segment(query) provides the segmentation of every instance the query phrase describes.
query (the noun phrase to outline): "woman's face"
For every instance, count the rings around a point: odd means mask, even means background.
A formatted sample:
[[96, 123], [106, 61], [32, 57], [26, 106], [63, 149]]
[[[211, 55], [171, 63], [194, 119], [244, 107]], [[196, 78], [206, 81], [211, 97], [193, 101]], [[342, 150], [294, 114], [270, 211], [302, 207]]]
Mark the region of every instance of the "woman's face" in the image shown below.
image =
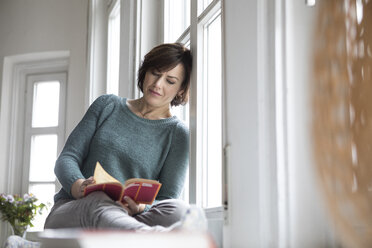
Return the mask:
[[148, 104], [154, 107], [163, 107], [168, 106], [177, 94], [181, 94], [180, 88], [183, 80], [184, 71], [182, 63], [177, 65], [177, 66], [170, 70], [165, 72], [161, 72], [154, 70], [152, 71], [150, 70], [146, 72], [144, 81], [143, 86], [143, 90], [144, 98]]

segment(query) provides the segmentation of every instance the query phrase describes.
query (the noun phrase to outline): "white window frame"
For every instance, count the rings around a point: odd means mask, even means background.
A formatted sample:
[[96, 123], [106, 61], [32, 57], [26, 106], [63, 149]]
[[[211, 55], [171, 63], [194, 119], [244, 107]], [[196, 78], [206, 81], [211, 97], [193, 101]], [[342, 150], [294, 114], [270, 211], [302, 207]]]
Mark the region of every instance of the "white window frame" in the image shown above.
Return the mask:
[[[202, 66], [203, 78], [203, 82], [197, 82], [203, 85], [202, 95], [203, 93], [203, 102], [199, 103], [198, 107], [202, 113], [203, 118], [202, 123], [201, 132], [198, 132], [203, 135], [202, 140], [202, 171], [201, 180], [203, 184], [201, 191], [197, 192], [202, 195], [201, 202], [201, 206], [209, 209], [222, 206], [222, 193], [223, 195], [222, 188], [222, 159], [223, 155], [222, 153], [223, 149], [222, 142], [222, 132], [223, 128], [222, 123], [223, 123], [222, 116], [222, 92], [223, 86], [222, 77], [222, 73], [221, 73], [221, 114], [220, 124], [221, 126], [221, 136], [220, 157], [221, 161], [220, 168], [220, 190], [221, 196], [220, 205], [212, 207], [204, 207], [208, 204], [209, 194], [210, 192], [208, 182], [209, 177], [210, 179], [209, 171], [211, 164], [209, 160], [209, 133], [209, 122], [210, 122], [207, 111], [208, 112], [210, 108], [208, 101], [211, 94], [209, 90], [209, 80], [208, 69], [209, 57], [208, 50], [207, 46], [209, 41], [209, 37], [207, 37], [207, 31], [209, 27], [217, 18], [221, 18], [221, 30], [222, 28], [222, 20], [221, 7], [217, 5], [214, 8], [210, 9], [206, 16], [202, 19], [200, 21], [199, 25], [202, 25], [203, 33], [203, 62]], [[222, 72], [222, 65], [221, 63], [221, 71]], [[221, 43], [221, 50], [223, 45]], [[221, 42], [222, 43], [222, 37], [221, 35]], [[222, 55], [222, 50], [221, 52], [221, 57]], [[221, 59], [222, 64], [222, 58]]]
[[[203, 167], [198, 165], [203, 165], [203, 155], [205, 152], [203, 142], [205, 142], [202, 137], [203, 129], [203, 114], [199, 105], [203, 103], [203, 88], [202, 83], [204, 79], [203, 71], [205, 53], [204, 48], [204, 27], [219, 11], [221, 16], [221, 22], [223, 22], [222, 8], [222, 4], [220, 0], [213, 0], [210, 4], [200, 15], [197, 15], [198, 11], [202, 2], [194, 0], [191, 0], [191, 16], [190, 37], [191, 49], [193, 53], [193, 68], [192, 81], [190, 99], [190, 128], [191, 138], [190, 161], [190, 202], [203, 207], [203, 193], [204, 189], [203, 180]], [[224, 135], [224, 124], [222, 121], [222, 144], [221, 151], [226, 145]], [[222, 206], [226, 197], [222, 196], [221, 206], [217, 207], [222, 213]], [[222, 88], [224, 88], [223, 71], [223, 58], [222, 59]], [[223, 51], [223, 40], [221, 36], [221, 45]], [[211, 208], [210, 211], [216, 212], [216, 208]], [[224, 107], [223, 94], [222, 96], [222, 105]], [[222, 117], [224, 115], [224, 110], [222, 106]], [[223, 33], [222, 26], [221, 28], [221, 33]], [[223, 56], [223, 52], [221, 50], [221, 55]]]
[[223, 241], [222, 235], [224, 214], [224, 209], [227, 209], [227, 193], [225, 185], [226, 183], [226, 171], [224, 155], [228, 149], [228, 145], [226, 144], [224, 119], [225, 113], [224, 107], [225, 103], [224, 98], [224, 54], [223, 24], [224, 20], [223, 15], [222, 0], [213, 0], [198, 16], [198, 12], [202, 7], [203, 2], [195, 0], [190, 0], [190, 26], [186, 28], [179, 38], [174, 42], [179, 42], [183, 43], [190, 42], [191, 48], [193, 55], [193, 73], [192, 73], [189, 104], [190, 151], [189, 180], [189, 203], [203, 206], [204, 190], [203, 171], [205, 166], [202, 161], [205, 150], [202, 149], [205, 145], [202, 135], [203, 131], [203, 115], [202, 111], [203, 93], [203, 88], [202, 83], [204, 79], [203, 71], [204, 61], [206, 55], [204, 51], [205, 44], [204, 33], [204, 27], [211, 19], [217, 15], [221, 15], [221, 70], [222, 74], [221, 83], [222, 90], [221, 101], [221, 114], [222, 140], [221, 153], [222, 169], [221, 182], [222, 186], [221, 193], [221, 206], [205, 208], [206, 215], [209, 223], [209, 227], [215, 240], [218, 244], [222, 245]]
[[[191, 91], [189, 103], [190, 129], [191, 136], [189, 176], [189, 202], [200, 206], [204, 206], [203, 198], [206, 198], [205, 193], [206, 189], [204, 187], [203, 181], [205, 166], [199, 166], [203, 164], [203, 155], [206, 151], [202, 150], [205, 146], [203, 137], [197, 134], [203, 134], [202, 108], [203, 96], [201, 95], [203, 91], [202, 83], [205, 78], [202, 72], [206, 55], [204, 50], [206, 38], [204, 40], [204, 27], [213, 17], [220, 15], [222, 24], [223, 20], [222, 0], [213, 0], [198, 16], [198, 12], [203, 6], [203, 2], [190, 0], [190, 24], [175, 42], [179, 42], [183, 43], [190, 42], [193, 55], [193, 67]], [[166, 14], [169, 10], [165, 3], [165, 13], [164, 17], [165, 37], [167, 33], [169, 19]], [[224, 129], [224, 125], [222, 122], [222, 143], [221, 152], [225, 146]], [[217, 207], [222, 214], [223, 203], [226, 204], [226, 198], [222, 196], [221, 206]], [[223, 75], [223, 64], [221, 70], [222, 72], [222, 88], [224, 88]], [[221, 48], [223, 51], [223, 37], [221, 37]], [[215, 214], [217, 209], [213, 208], [210, 210]], [[223, 53], [221, 50], [222, 62], [223, 63]], [[222, 105], [223, 107], [224, 103], [222, 94]], [[224, 116], [224, 111], [222, 107], [222, 116]], [[223, 34], [222, 25], [221, 23], [221, 33]], [[221, 165], [223, 175], [223, 165]], [[223, 179], [221, 174], [221, 183]], [[222, 194], [225, 192], [221, 189]]]
[[85, 108], [87, 109], [94, 100], [101, 95], [106, 94], [107, 90], [107, 63], [108, 51], [107, 47], [108, 43], [108, 22], [110, 7], [114, 2], [120, 2], [120, 47], [119, 70], [119, 91], [118, 95], [130, 98], [136, 98], [139, 94], [135, 82], [139, 61], [141, 45], [138, 41], [141, 40], [141, 32], [137, 31], [141, 29], [141, 11], [142, 1], [132, 0], [89, 0], [88, 56], [87, 61], [88, 67], [87, 71], [86, 96]]
[[88, 40], [87, 71], [86, 98], [85, 107], [88, 108], [93, 101], [101, 95], [106, 94], [107, 68], [107, 46], [108, 38], [107, 40], [108, 26], [108, 12], [109, 0], [89, 0], [89, 17]]
[[[53, 183], [55, 186], [54, 193], [58, 192], [61, 188], [61, 186], [56, 177], [50, 181], [30, 181], [29, 177], [30, 173], [31, 144], [31, 137], [36, 134], [41, 135], [53, 134], [57, 135], [57, 146], [56, 157], [61, 151], [65, 141], [65, 125], [66, 99], [67, 77], [67, 72], [62, 72], [60, 73], [49, 73], [27, 76], [26, 83], [26, 105], [24, 131], [23, 165], [22, 186], [22, 192], [30, 192], [29, 188], [31, 184], [49, 184]], [[59, 113], [57, 126], [51, 127], [44, 127], [32, 128], [32, 116], [34, 88], [34, 84], [37, 82], [47, 82], [50, 81], [57, 81], [60, 83], [59, 100]], [[54, 164], [49, 165], [54, 168]], [[47, 201], [42, 203], [47, 204]], [[53, 206], [53, 200], [51, 203]]]
[[[27, 95], [26, 106], [25, 129], [24, 148], [24, 152], [22, 184], [22, 192], [28, 192], [30, 183], [29, 179], [30, 169], [29, 167], [30, 163], [31, 137], [35, 134], [41, 135], [45, 134], [57, 134], [57, 154], [61, 153], [65, 140], [65, 123], [66, 101], [66, 95], [67, 73], [54, 73], [50, 74], [32, 75], [27, 78]], [[54, 127], [50, 127], [32, 128], [32, 116], [33, 98], [32, 100], [33, 92], [33, 86], [35, 82], [42, 82], [45, 81], [58, 81], [60, 85], [59, 108], [58, 125]], [[57, 192], [61, 187], [56, 178], [55, 178], [54, 182], [56, 186], [54, 191]], [[38, 182], [34, 181], [31, 183], [46, 183], [44, 182]]]
[[[9, 56], [4, 58], [3, 78], [1, 91], [0, 132], [0, 138], [3, 142], [0, 143], [0, 163], [8, 166], [0, 167], [0, 179], [2, 191], [12, 194], [22, 194], [22, 180], [19, 180], [21, 175], [23, 175], [23, 152], [25, 112], [25, 104], [24, 93], [26, 89], [27, 76], [35, 74], [45, 73], [64, 72], [68, 74], [70, 51], [51, 51], [46, 52]], [[5, 223], [0, 223], [0, 235], [2, 239], [10, 234], [10, 231]]]

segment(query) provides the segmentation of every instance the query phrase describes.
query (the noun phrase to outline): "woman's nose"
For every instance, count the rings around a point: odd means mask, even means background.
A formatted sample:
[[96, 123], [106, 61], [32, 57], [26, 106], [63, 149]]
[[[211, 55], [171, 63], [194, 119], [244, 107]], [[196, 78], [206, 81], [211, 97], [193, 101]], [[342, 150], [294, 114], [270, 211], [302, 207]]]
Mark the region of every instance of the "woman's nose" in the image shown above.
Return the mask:
[[163, 83], [164, 79], [162, 76], [158, 77], [154, 82], [154, 86], [157, 87], [161, 87]]

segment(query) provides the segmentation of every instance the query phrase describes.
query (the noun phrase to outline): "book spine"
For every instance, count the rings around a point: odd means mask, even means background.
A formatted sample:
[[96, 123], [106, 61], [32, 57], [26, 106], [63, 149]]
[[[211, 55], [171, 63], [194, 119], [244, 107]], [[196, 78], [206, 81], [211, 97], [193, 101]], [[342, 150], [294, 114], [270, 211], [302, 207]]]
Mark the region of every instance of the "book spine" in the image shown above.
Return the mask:
[[134, 201], [137, 201], [137, 198], [142, 186], [142, 182], [141, 182], [136, 193], [136, 195]]

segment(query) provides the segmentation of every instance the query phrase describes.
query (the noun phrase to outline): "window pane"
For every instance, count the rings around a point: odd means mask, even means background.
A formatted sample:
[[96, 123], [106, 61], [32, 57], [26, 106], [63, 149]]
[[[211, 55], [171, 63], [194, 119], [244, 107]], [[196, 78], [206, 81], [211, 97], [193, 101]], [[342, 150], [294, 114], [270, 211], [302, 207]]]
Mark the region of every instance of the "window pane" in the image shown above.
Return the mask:
[[[182, 120], [187, 127], [189, 127], [189, 104], [187, 104], [183, 106], [181, 105], [172, 108], [172, 114], [176, 116], [181, 120]], [[187, 170], [187, 174], [186, 175], [184, 188], [181, 197], [181, 199], [185, 201], [185, 202], [189, 202], [189, 170]]]
[[30, 169], [30, 181], [45, 181], [49, 182], [55, 180], [54, 169], [54, 165], [56, 160], [57, 152], [57, 135], [35, 135], [31, 137]]
[[49, 213], [52, 207], [53, 202], [54, 202], [53, 198], [55, 193], [55, 184], [53, 183], [47, 184], [30, 184], [29, 187], [29, 193], [32, 193], [38, 199], [37, 204], [43, 203], [47, 205], [48, 204], [49, 204], [48, 209], [44, 209], [42, 215], [37, 214], [35, 218], [32, 222], [34, 226], [27, 231], [41, 231], [45, 228], [44, 227], [45, 220]]
[[165, 0], [164, 17], [164, 21], [165, 25], [164, 30], [164, 42], [175, 42], [190, 25], [190, 0]]
[[119, 91], [119, 71], [120, 49], [120, 1], [118, 1], [116, 6], [115, 6], [110, 14], [108, 28], [108, 60], [107, 83], [107, 94], [113, 94], [118, 95]]
[[206, 160], [207, 166], [205, 172], [207, 177], [204, 177], [207, 190], [207, 207], [215, 207], [221, 205], [222, 197], [222, 122], [222, 83], [221, 60], [221, 16], [219, 15], [205, 26], [205, 36], [207, 44], [206, 49], [206, 65], [207, 71], [206, 80], [207, 82], [206, 87], [205, 101], [206, 105], [204, 110], [206, 118], [206, 128], [205, 132], [207, 136]]
[[59, 106], [60, 84], [58, 81], [51, 81], [49, 82], [34, 82], [33, 93], [34, 91], [33, 98], [32, 125], [32, 127], [43, 127], [58, 126]]
[[[188, 128], [189, 126], [189, 105], [187, 102], [187, 104], [183, 106], [181, 105], [172, 108], [172, 114], [176, 116], [185, 123]], [[182, 193], [181, 198], [182, 199], [186, 202], [189, 202], [189, 169], [187, 169], [186, 175], [184, 188]], [[190, 48], [190, 40], [188, 40], [187, 42], [186, 40], [185, 47], [187, 47], [189, 50]]]
[[200, 15], [209, 5], [213, 0], [201, 0], [200, 2], [199, 0], [198, 9], [198, 15]]

